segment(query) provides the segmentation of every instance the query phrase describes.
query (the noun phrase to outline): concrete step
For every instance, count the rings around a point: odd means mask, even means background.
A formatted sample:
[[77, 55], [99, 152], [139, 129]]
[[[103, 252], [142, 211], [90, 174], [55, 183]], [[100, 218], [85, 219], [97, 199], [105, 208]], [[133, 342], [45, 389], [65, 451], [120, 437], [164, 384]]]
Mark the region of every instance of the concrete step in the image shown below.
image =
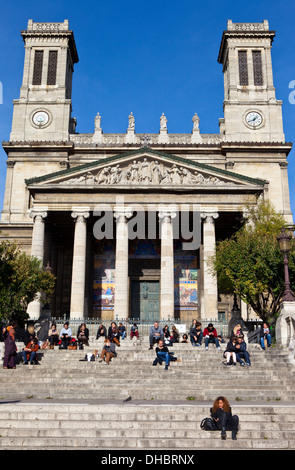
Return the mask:
[[289, 406], [233, 406], [233, 413], [239, 415], [240, 423], [237, 441], [232, 441], [230, 431], [226, 441], [221, 441], [219, 432], [208, 432], [200, 430], [200, 423], [203, 417], [208, 416], [210, 405], [186, 405], [174, 403], [172, 407], [165, 404], [152, 406], [148, 405], [116, 404], [95, 405], [67, 404], [51, 404], [41, 403], [29, 404], [17, 403], [12, 406], [8, 404], [0, 404], [0, 449], [4, 450], [9, 448], [20, 449], [113, 449], [255, 449], [295, 449], [295, 406]]

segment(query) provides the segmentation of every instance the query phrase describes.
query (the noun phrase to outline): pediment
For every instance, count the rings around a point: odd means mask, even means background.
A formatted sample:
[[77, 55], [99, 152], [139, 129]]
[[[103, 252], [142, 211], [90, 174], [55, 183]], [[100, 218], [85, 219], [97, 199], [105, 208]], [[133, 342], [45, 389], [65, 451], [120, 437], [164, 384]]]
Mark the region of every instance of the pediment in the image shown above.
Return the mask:
[[141, 150], [119, 155], [76, 167], [56, 173], [25, 181], [28, 186], [49, 187], [53, 186], [59, 189], [81, 188], [85, 187], [106, 188], [118, 187], [129, 188], [135, 188], [140, 186], [141, 189], [158, 188], [211, 188], [251, 186], [263, 186], [266, 181], [249, 178], [229, 171], [219, 169], [215, 167], [198, 163], [184, 158], [148, 149]]

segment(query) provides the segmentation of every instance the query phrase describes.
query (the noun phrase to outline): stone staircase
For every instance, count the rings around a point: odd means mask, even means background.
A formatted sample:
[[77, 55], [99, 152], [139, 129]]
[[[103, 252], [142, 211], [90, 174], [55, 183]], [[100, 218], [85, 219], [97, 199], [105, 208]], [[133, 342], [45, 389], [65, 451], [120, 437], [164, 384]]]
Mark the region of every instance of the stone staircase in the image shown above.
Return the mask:
[[[0, 370], [0, 449], [40, 449], [170, 449], [291, 449], [295, 449], [295, 368], [288, 360], [289, 352], [278, 347], [268, 348], [264, 353], [258, 345], [248, 345], [252, 367], [225, 367], [223, 353], [210, 344], [209, 351], [182, 343], [169, 348], [181, 362], [172, 362], [167, 372], [162, 365], [152, 366], [156, 352], [149, 350], [148, 339], [125, 339], [117, 349], [118, 357], [114, 358], [108, 366], [104, 363], [82, 361], [87, 353], [96, 348], [101, 352], [103, 341], [90, 338], [90, 346], [82, 350], [40, 350], [39, 359], [40, 365], [27, 365], [19, 364], [15, 370]], [[219, 432], [207, 432], [200, 429], [200, 421], [208, 415], [212, 403], [218, 395], [224, 395], [229, 400], [234, 414], [238, 414], [241, 423], [237, 441], [232, 441], [229, 432], [227, 441], [221, 441]], [[19, 343], [18, 351], [24, 346]]]

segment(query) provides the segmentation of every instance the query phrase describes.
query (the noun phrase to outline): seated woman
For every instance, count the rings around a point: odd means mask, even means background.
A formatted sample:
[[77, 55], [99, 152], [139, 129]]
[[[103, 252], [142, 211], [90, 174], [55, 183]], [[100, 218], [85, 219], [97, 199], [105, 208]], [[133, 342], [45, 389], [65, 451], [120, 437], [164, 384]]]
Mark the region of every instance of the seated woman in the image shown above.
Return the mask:
[[27, 345], [23, 350], [22, 353], [24, 364], [28, 364], [28, 361], [30, 361], [30, 364], [34, 364], [32, 363], [39, 364], [37, 358], [36, 354], [39, 348], [37, 338], [33, 338]]
[[56, 330], [56, 325], [57, 324], [53, 323], [51, 328], [48, 333], [48, 338], [50, 345], [50, 349], [54, 349], [54, 346], [58, 344], [59, 340], [59, 333], [57, 329]]
[[176, 327], [177, 326], [173, 325], [171, 332], [170, 340], [172, 344], [174, 343], [178, 343], [179, 341], [179, 332]]
[[79, 327], [77, 333], [77, 338], [79, 346], [79, 349], [84, 349], [84, 345], [89, 346], [89, 331], [85, 323], [82, 323]]
[[116, 322], [112, 322], [111, 325], [108, 330], [108, 337], [118, 346], [120, 346], [120, 339], [119, 330], [117, 325]]
[[213, 406], [210, 410], [211, 416], [216, 426], [216, 430], [221, 430], [221, 439], [226, 440], [226, 431], [232, 431], [232, 439], [236, 441], [239, 423], [239, 419], [238, 416], [232, 414], [231, 408], [227, 399], [222, 396], [218, 396], [214, 402]]
[[236, 366], [237, 358], [236, 354], [237, 352], [236, 346], [237, 342], [237, 337], [233, 336], [232, 338], [227, 344], [226, 350], [224, 352], [224, 356], [226, 359], [226, 365], [229, 366], [232, 364], [235, 366]]

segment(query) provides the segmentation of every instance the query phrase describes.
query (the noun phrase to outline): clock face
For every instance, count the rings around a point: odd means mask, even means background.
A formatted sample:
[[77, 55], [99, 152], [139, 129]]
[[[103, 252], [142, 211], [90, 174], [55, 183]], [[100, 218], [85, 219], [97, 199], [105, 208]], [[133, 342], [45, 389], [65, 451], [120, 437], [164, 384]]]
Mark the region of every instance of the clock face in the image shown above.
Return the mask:
[[36, 126], [41, 127], [45, 126], [49, 121], [49, 116], [47, 112], [43, 111], [37, 111], [33, 116], [33, 122]]
[[259, 113], [255, 111], [254, 111], [247, 113], [247, 114], [245, 118], [247, 123], [247, 124], [253, 128], [255, 128], [261, 125], [263, 121], [262, 115]]

